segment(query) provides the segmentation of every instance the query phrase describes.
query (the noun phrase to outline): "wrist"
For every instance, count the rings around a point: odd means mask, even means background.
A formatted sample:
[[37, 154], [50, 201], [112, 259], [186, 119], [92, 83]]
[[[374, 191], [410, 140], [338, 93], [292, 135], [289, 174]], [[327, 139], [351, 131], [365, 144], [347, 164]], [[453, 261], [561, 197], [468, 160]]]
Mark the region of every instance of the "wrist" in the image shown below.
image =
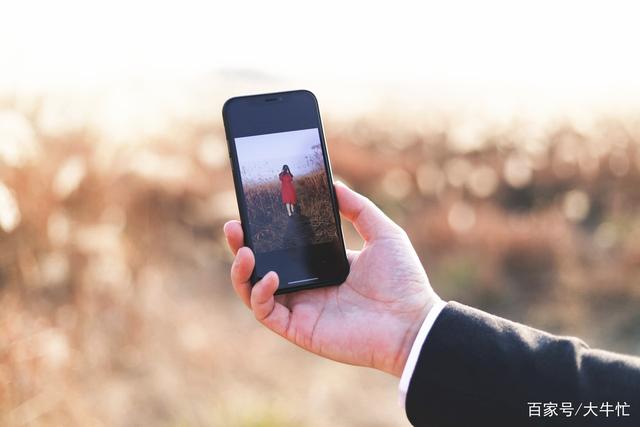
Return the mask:
[[422, 309], [418, 311], [413, 319], [408, 322], [399, 346], [393, 358], [394, 362], [390, 371], [388, 372], [397, 377], [401, 377], [416, 339], [423, 324], [429, 313], [436, 305], [443, 301], [436, 295], [426, 302]]

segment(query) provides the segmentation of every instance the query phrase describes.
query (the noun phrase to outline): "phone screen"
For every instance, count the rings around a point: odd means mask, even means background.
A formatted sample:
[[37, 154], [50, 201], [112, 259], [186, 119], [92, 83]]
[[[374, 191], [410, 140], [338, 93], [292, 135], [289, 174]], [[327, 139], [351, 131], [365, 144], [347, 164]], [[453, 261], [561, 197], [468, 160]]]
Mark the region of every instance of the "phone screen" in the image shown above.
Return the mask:
[[[272, 270], [279, 274], [281, 291], [339, 283], [343, 280], [348, 268], [332, 184], [330, 168], [315, 98], [308, 91], [277, 94], [276, 101], [267, 102], [255, 97], [235, 98], [236, 107], [225, 107], [225, 117], [236, 186], [246, 244], [253, 249], [256, 259], [254, 278], [255, 282]], [[307, 110], [307, 120], [296, 120], [301, 114], [300, 108]], [[263, 126], [246, 126], [250, 123], [263, 123]], [[239, 127], [233, 127], [233, 123], [244, 123]], [[245, 109], [237, 104], [245, 104]]]

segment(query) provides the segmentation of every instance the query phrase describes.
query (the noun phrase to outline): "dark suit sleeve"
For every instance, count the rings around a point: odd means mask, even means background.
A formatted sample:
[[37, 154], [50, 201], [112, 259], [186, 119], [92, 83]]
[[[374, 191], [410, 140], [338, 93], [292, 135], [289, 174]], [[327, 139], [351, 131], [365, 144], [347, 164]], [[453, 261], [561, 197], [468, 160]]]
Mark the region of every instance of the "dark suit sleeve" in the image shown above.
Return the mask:
[[[414, 426], [519, 426], [523, 425], [640, 426], [640, 359], [592, 349], [578, 339], [554, 336], [483, 312], [451, 301], [441, 312], [424, 343], [409, 386], [406, 401], [407, 416]], [[574, 409], [581, 405], [625, 402], [631, 406], [626, 411], [631, 417], [617, 417], [615, 412], [606, 417], [599, 410], [597, 418], [590, 414], [584, 418], [584, 407], [577, 416], [566, 418], [558, 409], [559, 415], [545, 418], [529, 417], [529, 402], [556, 402], [560, 408], [562, 402], [571, 402]]]

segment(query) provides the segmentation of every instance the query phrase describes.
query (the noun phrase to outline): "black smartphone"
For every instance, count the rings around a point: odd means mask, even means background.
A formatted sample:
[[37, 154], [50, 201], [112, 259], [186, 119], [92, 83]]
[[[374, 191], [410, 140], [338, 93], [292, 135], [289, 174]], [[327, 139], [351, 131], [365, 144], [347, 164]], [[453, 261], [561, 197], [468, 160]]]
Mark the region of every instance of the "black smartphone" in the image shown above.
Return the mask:
[[250, 280], [253, 285], [271, 270], [278, 273], [280, 281], [277, 294], [322, 286], [340, 284], [346, 279], [349, 270], [329, 160], [317, 100], [313, 93], [304, 89], [287, 92], [235, 97], [225, 102], [223, 109], [223, 117], [240, 216], [244, 233], [245, 245], [254, 251], [256, 263]]

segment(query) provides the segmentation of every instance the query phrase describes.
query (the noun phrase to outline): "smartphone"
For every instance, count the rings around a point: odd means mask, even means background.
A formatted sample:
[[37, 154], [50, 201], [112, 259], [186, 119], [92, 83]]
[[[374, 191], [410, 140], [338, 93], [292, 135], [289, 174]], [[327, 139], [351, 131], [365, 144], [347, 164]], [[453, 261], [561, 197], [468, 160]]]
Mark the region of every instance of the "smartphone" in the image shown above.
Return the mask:
[[270, 271], [278, 273], [280, 282], [276, 294], [342, 283], [347, 277], [349, 270], [332, 176], [317, 100], [313, 93], [305, 89], [285, 92], [235, 97], [225, 102], [223, 109], [223, 117], [239, 212], [244, 233], [244, 244], [253, 250], [256, 260], [250, 283], [254, 284]]

